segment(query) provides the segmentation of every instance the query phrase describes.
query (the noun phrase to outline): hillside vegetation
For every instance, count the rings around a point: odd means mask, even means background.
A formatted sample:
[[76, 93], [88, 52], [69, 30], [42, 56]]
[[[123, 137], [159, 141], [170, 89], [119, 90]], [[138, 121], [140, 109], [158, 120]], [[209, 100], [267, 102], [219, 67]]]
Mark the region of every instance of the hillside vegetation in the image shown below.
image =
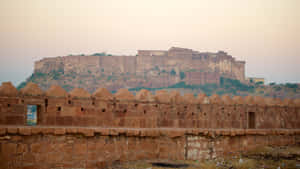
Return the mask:
[[254, 83], [246, 84], [242, 83], [238, 80], [230, 79], [222, 77], [220, 79], [220, 84], [216, 84], [194, 85], [189, 85], [184, 82], [180, 82], [174, 85], [166, 87], [158, 88], [146, 88], [142, 87], [134, 88], [130, 88], [129, 90], [134, 92], [138, 91], [142, 89], [146, 89], [151, 91], [162, 90], [162, 89], [170, 91], [175, 90], [179, 90], [182, 94], [187, 93], [194, 93], [195, 96], [199, 93], [204, 93], [209, 96], [213, 94], [223, 95], [225, 94], [233, 96], [237, 95], [242, 96], [252, 95], [253, 96], [271, 97], [288, 98], [300, 98], [300, 84], [285, 83], [287, 84], [278, 84], [272, 83], [269, 85], [264, 85], [260, 83]]
[[[291, 83], [281, 84], [270, 83], [269, 85], [264, 85], [260, 83], [247, 83], [249, 84], [242, 83], [238, 80], [221, 77], [219, 82], [221, 83], [217, 84], [191, 85], [187, 84], [183, 81], [167, 87], [153, 88], [147, 88], [142, 86], [134, 88], [129, 88], [129, 91], [132, 91], [134, 93], [142, 89], [146, 89], [150, 91], [154, 92], [158, 90], [166, 90], [170, 91], [175, 90], [180, 91], [181, 94], [188, 93], [194, 93], [195, 96], [199, 93], [204, 93], [209, 96], [213, 94], [223, 95], [225, 94], [233, 96], [236, 95], [244, 96], [248, 95], [268, 97], [291, 98], [300, 98], [300, 85]], [[49, 86], [45, 87], [44, 84], [46, 84], [49, 79], [52, 81], [59, 81], [63, 79], [70, 78], [72, 79], [77, 78], [81, 79], [75, 75], [77, 74], [64, 74], [59, 70], [57, 71], [52, 71], [47, 74], [39, 73], [35, 73], [30, 76], [27, 80], [19, 85], [18, 88], [19, 89], [23, 88], [28, 82], [33, 82], [39, 84], [43, 89], [47, 89]], [[71, 91], [74, 87], [69, 84], [65, 84], [61, 86], [67, 91]], [[109, 80], [115, 76], [109, 76], [103, 80]], [[81, 88], [86, 88], [83, 84]], [[112, 91], [110, 92], [114, 93], [117, 91]]]

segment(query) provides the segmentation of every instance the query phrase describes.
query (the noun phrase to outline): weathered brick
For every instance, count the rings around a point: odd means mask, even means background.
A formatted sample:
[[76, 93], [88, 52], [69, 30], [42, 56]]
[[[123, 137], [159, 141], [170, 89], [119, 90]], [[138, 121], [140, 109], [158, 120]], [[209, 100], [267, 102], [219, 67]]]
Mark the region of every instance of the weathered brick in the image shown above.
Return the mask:
[[15, 143], [2, 143], [1, 146], [2, 154], [8, 154], [12, 155], [16, 153], [17, 148], [17, 144]]
[[108, 129], [100, 128], [96, 128], [95, 131], [95, 133], [98, 133], [103, 136], [108, 136], [109, 134], [109, 130]]
[[27, 165], [22, 166], [22, 169], [41, 169], [41, 167], [42, 166], [29, 164]]
[[146, 130], [142, 130], [140, 134], [140, 136], [145, 137], [145, 136], [150, 137], [156, 137], [160, 136], [160, 132], [158, 130], [154, 129], [150, 129]]
[[234, 130], [230, 130], [230, 136], [233, 136], [231, 137], [236, 136], [236, 131]]
[[83, 128], [79, 128], [78, 131], [78, 133], [83, 134], [85, 136], [89, 137], [94, 136], [94, 130], [92, 129]]
[[184, 136], [185, 132], [184, 134], [184, 131], [178, 130], [170, 130], [167, 132], [167, 136], [171, 138], [180, 137]]
[[42, 133], [45, 134], [54, 134], [54, 128], [42, 128]]
[[37, 127], [33, 127], [32, 129], [31, 127], [31, 133], [34, 134], [38, 134], [42, 133], [42, 128]]
[[44, 148], [42, 144], [38, 143], [32, 143], [30, 147], [31, 148], [31, 152], [34, 153], [40, 153], [44, 152], [43, 149]]
[[20, 141], [24, 138], [21, 136], [17, 135], [13, 135], [12, 137], [11, 135], [11, 140], [14, 141]]
[[27, 152], [28, 148], [27, 150], [27, 145], [25, 144], [21, 144], [23, 143], [17, 145], [17, 152], [18, 154]]
[[99, 169], [103, 169], [107, 167], [107, 162], [105, 161], [98, 161], [96, 164], [96, 165]]
[[63, 153], [55, 152], [51, 152], [53, 153], [48, 153], [47, 160], [47, 162], [55, 164], [60, 164], [59, 161], [60, 163], [63, 159]]
[[140, 135], [140, 131], [139, 130], [129, 129], [126, 131], [126, 136], [139, 136]]
[[9, 127], [8, 129], [7, 127], [7, 133], [12, 134], [17, 134], [18, 132], [18, 128], [13, 127]]
[[66, 133], [71, 134], [76, 134], [77, 132], [77, 128], [66, 128]]
[[80, 154], [78, 155], [83, 155], [87, 153], [87, 144], [85, 143], [78, 143], [74, 144], [73, 152], [74, 151], [73, 153], [77, 155]]
[[57, 135], [64, 135], [66, 133], [66, 129], [64, 128], [55, 128], [54, 134]]
[[6, 133], [6, 128], [0, 128], [0, 135], [5, 135]]
[[18, 133], [21, 135], [31, 135], [31, 128], [23, 127], [25, 128], [18, 128]]
[[109, 135], [114, 136], [120, 135], [119, 134], [118, 129], [109, 129]]

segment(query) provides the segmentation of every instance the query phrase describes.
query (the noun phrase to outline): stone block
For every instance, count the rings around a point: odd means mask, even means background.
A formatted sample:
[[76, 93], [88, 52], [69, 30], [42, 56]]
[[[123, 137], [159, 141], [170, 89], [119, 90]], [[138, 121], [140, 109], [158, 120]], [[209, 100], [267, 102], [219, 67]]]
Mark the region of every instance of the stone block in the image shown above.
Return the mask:
[[109, 135], [114, 136], [120, 135], [119, 134], [118, 129], [109, 129]]
[[42, 128], [42, 133], [45, 134], [54, 134], [54, 128]]
[[27, 144], [26, 144], [21, 143], [17, 145], [17, 154], [19, 154], [27, 152], [28, 150]]
[[181, 130], [170, 130], [167, 132], [167, 136], [171, 138], [181, 137], [184, 136], [185, 132]]
[[96, 166], [100, 169], [108, 168], [107, 167], [107, 162], [105, 161], [98, 161], [97, 163], [96, 161]]
[[38, 143], [32, 143], [30, 147], [30, 149], [32, 153], [40, 153], [44, 152], [44, 146], [42, 144]]
[[66, 128], [66, 133], [71, 134], [76, 134], [78, 129], [76, 128]]
[[14, 127], [8, 127], [7, 129], [7, 133], [10, 134], [17, 134], [18, 132], [18, 128]]
[[86, 155], [87, 153], [87, 144], [85, 143], [75, 143], [74, 146], [73, 151], [74, 155]]
[[64, 128], [55, 128], [54, 134], [57, 135], [62, 135], [66, 134], [66, 129]]
[[2, 154], [7, 155], [12, 155], [16, 154], [17, 150], [17, 144], [15, 143], [2, 143], [1, 146]]
[[41, 134], [42, 132], [42, 128], [37, 127], [33, 127], [32, 129], [31, 127], [31, 133], [34, 134]]
[[26, 135], [24, 136], [28, 135], [31, 135], [31, 128], [23, 127], [22, 128], [18, 128], [18, 133], [21, 135]]
[[85, 136], [89, 137], [94, 136], [94, 129], [82, 128], [78, 128], [78, 133], [80, 133], [84, 135]]
[[132, 129], [128, 129], [126, 133], [126, 136], [139, 136], [140, 134], [140, 130]]
[[5, 135], [7, 131], [7, 129], [5, 128], [0, 128], [0, 135]]

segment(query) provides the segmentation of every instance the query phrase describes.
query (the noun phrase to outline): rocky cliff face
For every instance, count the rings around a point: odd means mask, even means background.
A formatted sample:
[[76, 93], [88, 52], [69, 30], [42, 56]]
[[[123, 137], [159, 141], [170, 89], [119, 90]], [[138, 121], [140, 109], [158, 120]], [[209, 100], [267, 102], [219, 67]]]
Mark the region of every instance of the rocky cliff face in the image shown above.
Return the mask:
[[212, 53], [202, 53], [189, 49], [172, 47], [168, 51], [154, 50], [139, 50], [137, 56], [70, 56], [51, 58], [46, 58], [36, 62], [34, 72], [32, 76], [27, 80], [37, 82], [44, 90], [54, 84], [62, 86], [68, 90], [75, 88], [84, 88], [92, 93], [97, 87], [104, 87], [110, 90], [116, 90], [120, 88], [128, 88], [143, 87], [156, 88], [169, 86], [177, 83], [183, 81], [187, 84], [193, 85], [197, 84], [218, 83], [221, 76], [239, 80], [243, 82], [245, 79], [245, 62], [241, 61], [237, 61], [231, 56], [224, 52]]

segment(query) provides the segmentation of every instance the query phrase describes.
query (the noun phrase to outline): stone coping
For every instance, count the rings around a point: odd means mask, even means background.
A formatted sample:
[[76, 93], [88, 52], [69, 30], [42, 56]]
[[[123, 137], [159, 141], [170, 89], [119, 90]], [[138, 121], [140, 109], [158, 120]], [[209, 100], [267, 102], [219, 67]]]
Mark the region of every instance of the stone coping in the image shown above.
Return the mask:
[[300, 129], [209, 129], [187, 128], [112, 128], [90, 127], [86, 127], [52, 126], [0, 126], [0, 136], [8, 135], [13, 134], [26, 136], [42, 134], [45, 135], [56, 135], [79, 134], [88, 137], [92, 137], [97, 135], [104, 136], [119, 136], [149, 137], [157, 137], [164, 136], [172, 138], [181, 137], [185, 135], [201, 136], [205, 136], [213, 138], [220, 136], [231, 136], [256, 135], [300, 135]]

